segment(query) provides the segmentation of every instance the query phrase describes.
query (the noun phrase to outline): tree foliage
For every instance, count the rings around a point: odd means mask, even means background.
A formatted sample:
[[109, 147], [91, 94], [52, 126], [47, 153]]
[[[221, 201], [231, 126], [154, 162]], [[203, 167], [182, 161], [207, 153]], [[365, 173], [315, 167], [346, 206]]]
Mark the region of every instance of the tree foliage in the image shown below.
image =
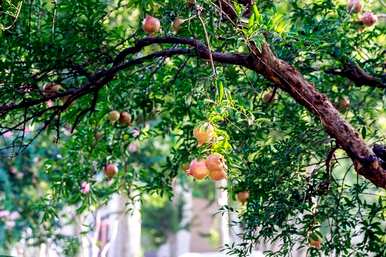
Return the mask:
[[[281, 242], [280, 250], [267, 256], [286, 256], [299, 247], [305, 247], [311, 256], [333, 255], [340, 256], [386, 256], [385, 225], [384, 159], [372, 153], [370, 145], [385, 143], [385, 104], [384, 61], [385, 27], [381, 19], [374, 26], [366, 27], [359, 20], [361, 15], [348, 10], [346, 1], [318, 0], [310, 1], [198, 1], [191, 5], [185, 0], [162, 1], [146, 0], [108, 1], [96, 0], [24, 1], [18, 15], [0, 17], [1, 28], [6, 28], [12, 17], [16, 19], [14, 25], [1, 31], [0, 57], [0, 133], [3, 138], [1, 156], [9, 156], [30, 149], [33, 141], [47, 133], [46, 142], [59, 141], [56, 158], [45, 158], [44, 169], [50, 188], [39, 208], [46, 220], [55, 217], [51, 209], [62, 204], [77, 205], [78, 213], [107, 201], [114, 192], [121, 192], [137, 198], [136, 192], [172, 196], [171, 183], [177, 176], [188, 183], [195, 183], [187, 179], [181, 166], [214, 152], [223, 154], [229, 167], [227, 190], [233, 194], [242, 191], [250, 191], [250, 197], [246, 206], [240, 209], [229, 207], [228, 211], [237, 212], [243, 227], [243, 242], [239, 245], [230, 245], [228, 251], [243, 257], [257, 241]], [[215, 127], [216, 141], [198, 148], [192, 129], [208, 121]], [[140, 23], [147, 14], [160, 19], [161, 31], [156, 35], [146, 35]], [[130, 126], [110, 122], [107, 117], [111, 110], [128, 111], [134, 120]], [[118, 165], [118, 174], [110, 181], [103, 175], [104, 166], [110, 163]], [[386, 9], [380, 1], [364, 4], [365, 10], [380, 14]], [[184, 20], [178, 32], [172, 30], [172, 23], [178, 17]], [[82, 182], [90, 183], [92, 192], [85, 194], [79, 190]], [[321, 249], [308, 246], [315, 237], [322, 240]], [[51, 83], [60, 85], [58, 92], [49, 92], [44, 88]], [[327, 96], [318, 102], [318, 91]]]

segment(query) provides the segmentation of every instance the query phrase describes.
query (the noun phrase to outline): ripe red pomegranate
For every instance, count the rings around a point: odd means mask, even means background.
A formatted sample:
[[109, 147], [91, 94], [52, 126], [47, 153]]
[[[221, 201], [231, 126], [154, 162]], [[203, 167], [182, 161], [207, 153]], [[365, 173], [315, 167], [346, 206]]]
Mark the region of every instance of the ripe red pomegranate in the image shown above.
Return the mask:
[[206, 167], [208, 168], [209, 172], [209, 177], [213, 180], [218, 180], [225, 179], [226, 177], [226, 173], [227, 167], [225, 163], [224, 158], [221, 154], [215, 153], [210, 155], [209, 155], [205, 161]]
[[206, 123], [198, 127], [196, 127], [193, 131], [193, 136], [197, 139], [198, 143], [198, 146], [200, 146], [206, 143], [208, 143], [213, 139], [214, 135], [214, 128], [210, 123]]
[[199, 180], [203, 179], [208, 176], [209, 172], [209, 171], [206, 166], [205, 161], [206, 160], [194, 160], [190, 163], [189, 170], [187, 171], [188, 175], [194, 176], [193, 177], [198, 180]]
[[366, 12], [361, 16], [360, 20], [364, 25], [369, 27], [374, 25], [377, 21], [378, 19], [376, 15], [375, 15], [371, 12]]
[[112, 111], [108, 114], [108, 117], [109, 121], [113, 123], [119, 120], [120, 116], [120, 113], [117, 111], [114, 110]]
[[209, 176], [212, 180], [217, 181], [224, 179], [228, 178], [227, 177], [226, 171], [224, 170], [212, 170], [212, 171], [210, 170], [209, 172]]
[[115, 176], [118, 171], [118, 167], [114, 164], [107, 164], [105, 167], [104, 172], [106, 176], [110, 179]]
[[224, 158], [222, 155], [218, 153], [214, 153], [214, 154], [209, 155], [206, 160], [206, 165], [209, 170], [222, 170], [226, 168], [226, 167], [225, 163]]
[[125, 125], [130, 126], [131, 124], [132, 119], [130, 114], [127, 112], [122, 112], [120, 113], [119, 122], [123, 125]]
[[362, 8], [362, 5], [360, 0], [348, 0], [348, 4], [347, 5], [349, 12], [352, 12], [357, 13], [361, 12]]
[[160, 30], [160, 23], [159, 19], [156, 18], [151, 16], [147, 15], [143, 21], [142, 23], [142, 27], [145, 32], [149, 34], [153, 34], [159, 32]]
[[246, 203], [249, 198], [249, 192], [247, 191], [241, 191], [243, 192], [238, 192], [237, 194], [237, 198], [242, 204]]

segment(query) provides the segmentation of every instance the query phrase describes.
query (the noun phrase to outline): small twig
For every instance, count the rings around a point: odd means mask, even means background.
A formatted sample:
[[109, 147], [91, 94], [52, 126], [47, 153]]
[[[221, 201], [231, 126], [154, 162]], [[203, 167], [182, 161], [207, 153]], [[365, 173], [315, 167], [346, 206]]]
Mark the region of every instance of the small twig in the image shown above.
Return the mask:
[[326, 171], [328, 175], [328, 179], [330, 179], [332, 174], [331, 169], [331, 165], [332, 167], [331, 162], [334, 157], [335, 157], [335, 153], [339, 148], [339, 146], [333, 146], [335, 147], [331, 148], [327, 155], [326, 162], [325, 160]]
[[59, 110], [56, 116], [57, 117], [56, 120], [56, 136], [55, 143], [57, 144], [60, 140], [60, 121], [61, 113]]
[[189, 59], [190, 58], [186, 58], [182, 65], [179, 67], [177, 71], [173, 77], [173, 78], [170, 83], [170, 84], [174, 84], [182, 70], [184, 69]]
[[78, 114], [71, 129], [71, 133], [73, 133], [73, 132], [78, 124], [79, 124], [83, 116], [84, 116], [89, 112], [93, 112], [95, 110], [98, 98], [99, 92], [99, 90], [95, 90], [97, 91], [94, 91], [94, 94], [91, 105], [90, 107], [85, 109]]
[[204, 21], [201, 16], [202, 9], [203, 8], [197, 5], [196, 6], [197, 15], [202, 25], [204, 32], [206, 42], [208, 50], [209, 50], [209, 58], [212, 70], [213, 76], [214, 77], [216, 77], [217, 76], [215, 67], [213, 59], [212, 52], [210, 44], [209, 36], [205, 25]]
[[4, 27], [4, 26], [0, 24], [0, 29], [3, 30], [7, 30], [13, 27], [13, 26], [16, 22], [20, 14], [22, 7], [23, 1], [20, 1], [17, 7], [17, 11], [14, 17], [14, 19], [11, 25], [10, 25], [6, 27]]

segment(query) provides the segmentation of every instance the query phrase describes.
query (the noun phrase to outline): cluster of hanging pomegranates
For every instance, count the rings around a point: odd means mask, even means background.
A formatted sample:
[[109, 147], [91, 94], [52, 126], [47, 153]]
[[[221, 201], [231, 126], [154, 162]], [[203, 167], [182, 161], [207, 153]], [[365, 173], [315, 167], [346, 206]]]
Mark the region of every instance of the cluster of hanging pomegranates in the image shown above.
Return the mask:
[[[199, 160], [195, 159], [191, 162], [189, 166], [184, 168], [187, 174], [199, 180], [203, 179], [209, 176], [211, 179], [216, 181], [224, 179], [227, 177], [227, 168], [224, 157], [218, 153], [213, 153], [206, 157], [206, 159], [201, 159]], [[214, 128], [210, 123], [207, 122], [193, 129], [193, 136], [196, 138], [198, 147], [206, 144], [211, 143], [215, 137], [215, 133]]]
[[[227, 178], [227, 167], [224, 156], [219, 153], [212, 153], [204, 159], [196, 159], [192, 160], [190, 164], [183, 167], [187, 174], [193, 177], [198, 180], [201, 180], [208, 177], [214, 181], [218, 181]], [[207, 122], [193, 129], [193, 137], [197, 140], [197, 144], [199, 147], [205, 144], [210, 144], [215, 138], [215, 131], [214, 126]], [[249, 197], [249, 191], [242, 191], [237, 193], [237, 200], [243, 204], [246, 203]]]
[[115, 110], [113, 110], [108, 114], [108, 118], [111, 123], [114, 123], [118, 121], [121, 125], [125, 125], [130, 126], [132, 121], [132, 117], [131, 117], [130, 113], [126, 112], [119, 112]]
[[[161, 28], [160, 20], [159, 19], [149, 15], [147, 15], [144, 19], [142, 23], [142, 29], [147, 33], [151, 35], [153, 35], [159, 32]], [[175, 33], [176, 33], [180, 30], [181, 26], [186, 20], [176, 17], [172, 24], [172, 28]]]
[[[113, 110], [108, 113], [107, 118], [112, 124], [119, 122], [120, 125], [125, 126], [130, 126], [132, 123], [132, 118], [131, 114], [125, 111], [120, 112], [116, 110]], [[107, 163], [104, 168], [104, 172], [105, 176], [109, 179], [112, 179], [118, 172], [118, 166], [114, 163]], [[103, 136], [99, 131], [95, 135], [95, 139], [98, 140]]]

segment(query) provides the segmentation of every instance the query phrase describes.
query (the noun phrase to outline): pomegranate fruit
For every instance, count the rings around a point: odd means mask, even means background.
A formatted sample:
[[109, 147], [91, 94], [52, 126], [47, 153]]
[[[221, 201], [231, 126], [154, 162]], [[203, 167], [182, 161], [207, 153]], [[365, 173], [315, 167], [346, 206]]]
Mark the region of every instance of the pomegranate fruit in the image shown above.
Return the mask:
[[188, 175], [194, 176], [193, 177], [198, 180], [199, 180], [203, 179], [208, 176], [209, 172], [209, 171], [206, 166], [205, 161], [206, 160], [194, 160], [190, 163], [189, 170], [187, 171]]
[[349, 12], [352, 12], [357, 13], [361, 12], [362, 8], [362, 5], [360, 0], [348, 0], [348, 4], [347, 5]]
[[205, 161], [206, 167], [208, 168], [209, 172], [209, 177], [214, 180], [218, 180], [225, 179], [226, 177], [226, 173], [227, 167], [225, 163], [224, 158], [221, 154], [215, 153], [210, 155], [209, 155]]
[[364, 25], [369, 27], [374, 25], [377, 21], [378, 19], [376, 15], [375, 15], [371, 12], [366, 12], [361, 16], [360, 20]]
[[197, 139], [198, 143], [198, 146], [200, 146], [206, 143], [208, 143], [213, 139], [214, 135], [214, 128], [210, 123], [206, 123], [198, 127], [196, 127], [193, 131], [193, 136]]
[[120, 115], [119, 120], [120, 124], [130, 126], [131, 124], [132, 119], [130, 114], [127, 112], [121, 112]]
[[147, 15], [143, 21], [142, 23], [142, 27], [145, 32], [149, 34], [153, 34], [159, 32], [160, 30], [160, 23], [159, 19], [156, 18], [151, 16]]
[[212, 180], [217, 181], [224, 179], [228, 178], [227, 177], [226, 171], [224, 170], [209, 170], [209, 176]]
[[239, 192], [238, 191], [237, 196], [238, 201], [242, 203], [242, 204], [246, 203], [249, 198], [249, 192], [247, 191], [241, 191], [243, 192]]
[[110, 179], [115, 176], [118, 171], [118, 167], [114, 164], [107, 164], [105, 167], [104, 172], [106, 176]]
[[224, 158], [221, 154], [217, 153], [216, 153], [209, 155], [206, 160], [206, 165], [209, 170], [221, 170], [225, 168]]
[[350, 102], [349, 98], [345, 97], [341, 99], [339, 103], [339, 107], [341, 110], [345, 110], [349, 108], [350, 106]]
[[120, 118], [120, 114], [119, 112], [114, 110], [115, 111], [111, 111], [108, 115], [108, 117], [109, 121], [113, 123], [119, 120]]

